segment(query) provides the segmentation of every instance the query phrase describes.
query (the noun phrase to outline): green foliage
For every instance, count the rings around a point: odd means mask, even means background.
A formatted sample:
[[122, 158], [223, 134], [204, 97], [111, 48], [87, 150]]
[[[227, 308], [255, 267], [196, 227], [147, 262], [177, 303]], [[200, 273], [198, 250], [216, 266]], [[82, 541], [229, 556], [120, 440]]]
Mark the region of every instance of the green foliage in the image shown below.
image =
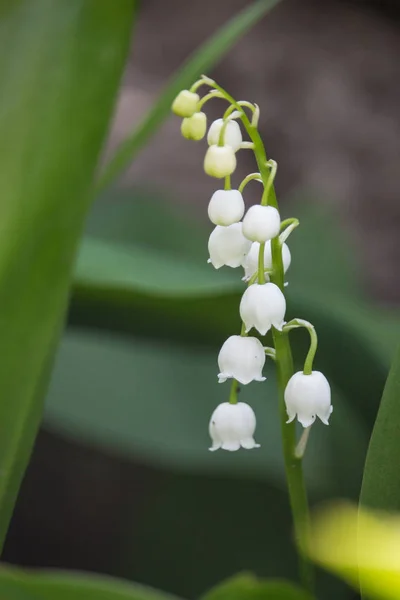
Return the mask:
[[379, 410], [371, 438], [365, 465], [361, 495], [361, 504], [367, 507], [391, 511], [400, 511], [400, 484], [398, 458], [400, 451], [400, 347], [399, 347], [393, 361], [383, 394]]
[[114, 181], [121, 172], [135, 157], [139, 151], [148, 141], [169, 115], [172, 102], [178, 92], [192, 85], [195, 80], [203, 73], [207, 71], [247, 32], [271, 9], [277, 4], [280, 0], [257, 0], [237, 14], [220, 29], [197, 50], [179, 70], [154, 104], [142, 122], [123, 142], [104, 170], [97, 187], [98, 192], [102, 190]]
[[54, 2], [43, 0], [11, 0], [0, 4], [0, 192], [1, 196], [0, 217], [2, 232], [0, 239], [0, 354], [0, 418], [2, 425], [0, 440], [0, 546], [3, 539], [42, 414], [43, 398], [54, 349], [63, 320], [76, 248], [88, 206], [88, 194], [107, 127], [128, 48], [134, 2], [111, 3], [106, 0], [61, 0]]
[[83, 573], [48, 571], [42, 571], [30, 572], [19, 569], [2, 566], [0, 570], [0, 597], [9, 600], [179, 600], [174, 596], [160, 592], [147, 587], [108, 577]]
[[243, 574], [235, 577], [217, 586], [202, 597], [202, 600], [299, 600], [312, 600], [311, 596], [298, 587], [288, 582], [277, 580], [261, 580], [251, 575]]

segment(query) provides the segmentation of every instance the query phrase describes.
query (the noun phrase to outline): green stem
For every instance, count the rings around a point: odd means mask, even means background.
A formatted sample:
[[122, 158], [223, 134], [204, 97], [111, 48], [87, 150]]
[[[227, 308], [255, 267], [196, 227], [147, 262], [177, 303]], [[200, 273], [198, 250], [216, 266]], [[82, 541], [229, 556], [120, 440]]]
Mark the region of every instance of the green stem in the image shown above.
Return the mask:
[[238, 384], [237, 380], [233, 379], [232, 378], [231, 391], [230, 389], [229, 402], [231, 404], [236, 404], [237, 402]]
[[238, 190], [239, 190], [242, 194], [245, 187], [250, 181], [254, 180], [258, 181], [262, 183], [262, 179], [261, 178], [260, 173], [251, 173], [244, 178], [239, 186]]
[[[307, 494], [303, 475], [302, 458], [296, 456], [296, 429], [295, 422], [287, 424], [287, 416], [284, 393], [287, 383], [293, 373], [293, 363], [287, 334], [273, 328], [273, 337], [276, 353], [277, 374], [279, 393], [279, 407], [283, 445], [283, 450], [287, 483], [291, 509], [294, 524], [295, 536], [297, 542], [303, 539], [309, 527], [310, 521]], [[304, 588], [312, 593], [314, 586], [314, 577], [312, 565], [305, 556], [299, 554], [299, 563], [300, 578]]]
[[260, 243], [258, 259], [258, 284], [264, 284], [265, 282], [265, 276], [264, 259], [265, 243]]
[[[273, 327], [273, 337], [276, 353], [275, 363], [276, 361], [279, 392], [279, 405], [285, 469], [290, 503], [294, 525], [296, 540], [300, 539], [309, 525], [309, 510], [301, 459], [296, 457], [296, 435], [295, 422], [287, 424], [287, 416], [284, 398], [284, 391], [288, 382], [294, 371], [290, 345], [287, 333], [278, 331]], [[242, 113], [241, 120], [254, 146], [254, 152], [260, 174], [265, 188], [268, 183], [271, 174], [263, 142], [257, 128], [251, 124], [246, 114]], [[284, 292], [284, 274], [281, 245], [278, 236], [271, 241], [273, 268], [271, 280]], [[314, 586], [313, 566], [304, 556], [300, 555], [300, 575], [303, 586], [312, 593]], [[241, 106], [221, 87], [213, 81], [213, 87], [219, 90], [232, 105], [239, 110]], [[273, 184], [269, 191], [268, 204], [278, 209], [278, 204]]]
[[303, 371], [304, 375], [311, 375], [312, 371], [313, 363], [317, 349], [318, 343], [318, 339], [316, 331], [313, 325], [309, 322], [303, 319], [293, 319], [287, 323], [283, 328], [285, 332], [289, 332], [290, 330], [302, 327], [306, 329], [309, 333], [310, 337], [310, 346], [305, 361]]

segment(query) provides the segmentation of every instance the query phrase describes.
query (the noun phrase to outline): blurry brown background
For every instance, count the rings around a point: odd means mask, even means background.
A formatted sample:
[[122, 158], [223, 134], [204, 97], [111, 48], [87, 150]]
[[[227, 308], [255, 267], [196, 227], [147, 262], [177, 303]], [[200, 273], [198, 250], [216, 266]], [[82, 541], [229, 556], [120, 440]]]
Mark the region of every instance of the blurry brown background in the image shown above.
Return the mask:
[[[331, 204], [343, 225], [353, 236], [359, 256], [365, 293], [384, 303], [397, 304], [400, 299], [400, 289], [398, 281], [400, 212], [399, 194], [400, 184], [400, 23], [398, 2], [343, 2], [331, 0], [286, 0], [235, 47], [212, 74], [237, 97], [257, 102], [262, 108], [262, 132], [269, 156], [279, 162], [277, 187], [284, 204], [291, 202], [294, 215], [297, 190], [309, 190], [313, 196]], [[133, 537], [140, 510], [164, 484], [165, 475], [153, 469], [104, 456], [98, 452], [60, 439], [44, 431], [39, 437], [33, 459], [23, 487], [5, 552], [5, 559], [26, 564], [61, 566], [125, 574], [127, 569], [115, 559], [116, 548], [123, 543], [123, 526], [129, 518]], [[135, 41], [108, 147], [113, 148], [147, 109], [175, 70], [198, 45], [238, 10], [250, 2], [235, 0], [204, 0], [197, 2], [182, 0], [146, 0], [142, 2]], [[171, 117], [123, 178], [122, 184], [152, 182], [154, 186], [175, 191], [177, 203], [190, 204], [200, 219], [204, 219], [206, 203], [214, 184], [202, 175], [201, 164], [204, 148], [201, 143], [188, 151], [175, 118]], [[244, 175], [251, 169], [250, 154], [244, 153], [240, 168]]]

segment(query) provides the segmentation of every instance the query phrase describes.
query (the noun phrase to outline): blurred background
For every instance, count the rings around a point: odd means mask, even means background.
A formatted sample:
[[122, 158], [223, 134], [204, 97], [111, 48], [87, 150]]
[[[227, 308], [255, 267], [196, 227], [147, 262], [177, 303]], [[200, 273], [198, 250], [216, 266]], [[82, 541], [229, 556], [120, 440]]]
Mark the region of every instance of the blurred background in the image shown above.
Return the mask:
[[[225, 400], [228, 388], [216, 384], [216, 355], [223, 340], [239, 329], [238, 304], [242, 288], [239, 272], [227, 269], [215, 272], [207, 264], [207, 241], [211, 228], [205, 216], [209, 197], [218, 184], [204, 176], [201, 165], [206, 143], [190, 143], [180, 137], [179, 119], [171, 116], [117, 185], [95, 202], [78, 258], [67, 328], [57, 356], [44, 423], [20, 494], [3, 559], [18, 564], [91, 570], [130, 578], [190, 598], [237, 571], [250, 570], [260, 575], [296, 578], [296, 562], [282, 464], [274, 373], [269, 365], [267, 384], [247, 386], [240, 394], [257, 410], [260, 451], [230, 455], [208, 453], [208, 419], [215, 405]], [[314, 322], [321, 340], [315, 366], [326, 373], [332, 382], [334, 410], [329, 430], [318, 423], [312, 433], [304, 466], [312, 504], [334, 497], [358, 498], [366, 449], [392, 354], [400, 333], [399, 235], [400, 77], [400, 10], [397, 1], [286, 0], [242, 39], [211, 74], [237, 98], [257, 102], [261, 108], [261, 130], [269, 156], [278, 162], [277, 190], [283, 217], [298, 216], [302, 226], [291, 235], [292, 265], [288, 273], [289, 317], [299, 316]], [[194, 49], [248, 2], [236, 0], [203, 0], [199, 2], [147, 0], [141, 4], [136, 34], [104, 160], [149, 108], [170, 77]], [[355, 598], [354, 593], [321, 573], [320, 586], [322, 598]], [[300, 364], [308, 343], [307, 334], [293, 333], [294, 359]], [[251, 153], [241, 152], [235, 183], [254, 169]], [[259, 201], [257, 184], [245, 188], [248, 203]], [[221, 103], [207, 105], [210, 120], [221, 115]]]

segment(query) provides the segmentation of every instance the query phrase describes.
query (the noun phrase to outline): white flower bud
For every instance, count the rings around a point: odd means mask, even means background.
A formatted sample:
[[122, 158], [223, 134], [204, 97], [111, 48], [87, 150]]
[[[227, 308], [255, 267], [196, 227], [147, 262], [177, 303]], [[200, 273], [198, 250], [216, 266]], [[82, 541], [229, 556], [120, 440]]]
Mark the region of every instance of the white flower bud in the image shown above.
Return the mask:
[[245, 211], [245, 206], [242, 194], [237, 190], [217, 190], [213, 195], [209, 203], [208, 210], [208, 215], [210, 219], [215, 225], [228, 226], [240, 221]]
[[172, 105], [172, 111], [177, 115], [181, 117], [191, 117], [196, 111], [198, 102], [200, 98], [198, 94], [191, 92], [187, 90], [182, 90], [176, 97]]
[[253, 381], [264, 381], [265, 377], [262, 376], [262, 372], [265, 362], [265, 352], [262, 344], [256, 337], [247, 337], [236, 335], [232, 335], [224, 343], [218, 355], [218, 364], [220, 371], [218, 377], [220, 384], [229, 378], [233, 378], [245, 385]]
[[260, 445], [256, 443], [253, 436], [256, 428], [256, 418], [253, 410], [248, 404], [240, 402], [236, 404], [232, 404], [226, 402], [219, 405], [212, 414], [209, 425], [209, 433], [212, 440], [212, 446], [209, 450], [214, 451], [220, 449], [231, 451], [235, 451], [242, 447], [246, 449], [258, 448]]
[[[246, 257], [243, 265], [245, 272], [243, 279], [244, 281], [248, 281], [258, 271], [258, 263], [260, 243], [258, 242], [253, 242], [249, 252]], [[272, 269], [272, 260], [271, 241], [266, 241], [264, 249], [264, 265], [265, 269]], [[285, 274], [291, 264], [291, 254], [286, 242], [282, 246], [282, 258]]]
[[204, 161], [204, 171], [210, 176], [218, 178], [223, 178], [233, 173], [236, 168], [237, 163], [235, 154], [232, 148], [226, 145], [222, 146], [212, 145], [207, 150]]
[[241, 318], [245, 325], [247, 333], [253, 326], [257, 329], [261, 335], [265, 335], [273, 325], [276, 329], [281, 330], [284, 322], [286, 307], [286, 301], [284, 296], [279, 287], [272, 283], [258, 284], [255, 283], [247, 288], [242, 297], [239, 310]]
[[268, 206], [255, 205], [250, 207], [243, 220], [243, 234], [249, 239], [253, 241], [262, 243], [272, 239], [279, 234], [280, 226], [280, 216], [278, 211], [275, 207]]
[[183, 119], [181, 126], [181, 132], [183, 136], [187, 139], [193, 140], [197, 141], [202, 139], [206, 133], [207, 125], [207, 118], [205, 112], [196, 112], [190, 117]]
[[301, 371], [294, 374], [290, 379], [286, 387], [284, 395], [287, 413], [289, 418], [287, 422], [289, 423], [295, 419], [296, 415], [299, 422], [305, 427], [310, 427], [318, 416], [325, 425], [329, 425], [328, 420], [333, 408], [331, 405], [331, 392], [329, 383], [324, 375], [318, 371], [312, 371], [311, 375], [306, 375]]
[[[233, 148], [235, 153], [240, 147], [242, 142], [242, 135], [240, 127], [238, 123], [234, 120], [229, 120], [225, 128], [224, 137], [223, 143]], [[221, 118], [214, 121], [211, 125], [208, 132], [207, 139], [209, 145], [218, 145], [222, 126], [224, 122], [222, 118]]]
[[217, 269], [225, 265], [234, 268], [241, 266], [245, 257], [249, 250], [250, 246], [250, 242], [243, 236], [242, 229], [242, 223], [238, 222], [227, 227], [219, 226], [215, 227], [210, 236], [208, 246], [210, 257], [208, 261]]

